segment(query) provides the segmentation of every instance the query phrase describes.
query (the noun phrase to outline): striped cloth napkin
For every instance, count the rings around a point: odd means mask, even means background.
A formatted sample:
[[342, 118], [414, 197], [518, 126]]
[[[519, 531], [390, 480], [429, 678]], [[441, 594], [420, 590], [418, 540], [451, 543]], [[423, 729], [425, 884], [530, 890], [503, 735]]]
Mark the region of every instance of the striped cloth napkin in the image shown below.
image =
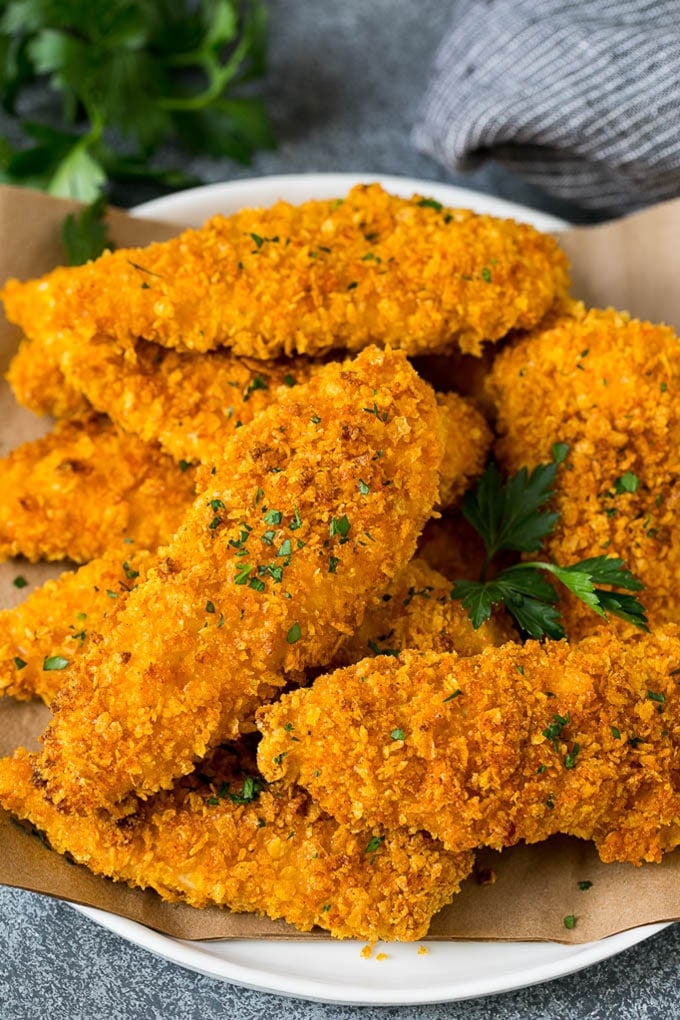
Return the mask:
[[412, 136], [416, 146], [453, 170], [468, 170], [491, 158], [551, 194], [587, 208], [623, 212], [680, 194], [680, 0], [459, 0], [453, 7], [454, 20], [436, 55], [432, 77]]

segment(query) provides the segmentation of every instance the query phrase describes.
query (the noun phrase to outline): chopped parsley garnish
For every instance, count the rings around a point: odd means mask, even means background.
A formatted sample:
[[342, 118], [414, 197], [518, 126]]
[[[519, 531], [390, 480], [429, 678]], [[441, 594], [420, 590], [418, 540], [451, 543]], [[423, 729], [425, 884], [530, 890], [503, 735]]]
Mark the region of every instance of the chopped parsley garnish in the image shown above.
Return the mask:
[[319, 424], [321, 422], [321, 418], [317, 415], [315, 414], [310, 418], [311, 422], [315, 424]]
[[376, 402], [374, 401], [372, 408], [364, 407], [362, 411], [375, 415], [376, 418], [384, 423], [388, 421], [389, 415], [387, 411], [382, 412], [378, 407]]
[[123, 569], [125, 574], [128, 579], [133, 580], [139, 577], [139, 571], [132, 569], [127, 561], [123, 563]]
[[264, 783], [258, 777], [246, 776], [240, 793], [232, 794], [228, 794], [230, 801], [236, 804], [245, 804], [250, 803], [257, 799], [259, 795], [264, 788]]
[[206, 603], [205, 607], [205, 611], [210, 614], [214, 614], [215, 612], [215, 607], [213, 602], [209, 600]]
[[666, 699], [665, 695], [660, 692], [655, 692], [648, 690], [647, 693], [647, 699], [661, 704], [665, 703]]
[[264, 513], [263, 518], [266, 523], [272, 525], [277, 525], [281, 523], [282, 519], [282, 513], [277, 510], [269, 510]]
[[443, 208], [442, 204], [436, 200], [432, 198], [421, 198], [416, 204], [420, 207], [431, 208], [436, 211], [441, 212]]
[[214, 516], [209, 525], [209, 530], [214, 530], [222, 523], [222, 519], [218, 516]]
[[370, 487], [364, 482], [360, 478], [358, 485], [359, 490], [360, 494], [364, 495], [368, 495], [370, 492]]
[[262, 375], [258, 374], [257, 373], [243, 391], [242, 396], [244, 402], [249, 400], [252, 393], [258, 390], [268, 390], [268, 385], [265, 379]]
[[180, 459], [178, 465], [182, 473], [186, 472], [192, 465], [191, 462], [184, 459]]
[[69, 664], [69, 660], [64, 657], [57, 655], [53, 656], [48, 656], [44, 658], [43, 667], [43, 671], [59, 671], [65, 669]]
[[385, 838], [384, 836], [373, 836], [370, 840], [365, 849], [365, 853], [370, 854], [375, 854], [380, 848]]
[[118, 598], [118, 593], [115, 592], [109, 589], [106, 589], [106, 594], [109, 598], [116, 599]]
[[298, 622], [295, 622], [288, 631], [286, 637], [287, 643], [292, 644], [298, 641], [301, 637], [301, 628]]
[[208, 504], [214, 512], [225, 509], [225, 504], [218, 498], [209, 500]]
[[588, 558], [565, 567], [542, 561], [522, 562], [506, 568], [487, 581], [487, 575], [491, 562], [501, 550], [536, 554], [557, 522], [559, 514], [542, 509], [553, 496], [556, 474], [568, 451], [567, 444], [554, 444], [552, 463], [538, 465], [530, 474], [525, 467], [504, 483], [495, 464], [490, 464], [475, 489], [468, 492], [464, 498], [462, 510], [464, 516], [485, 542], [485, 557], [479, 581], [455, 581], [451, 594], [452, 598], [460, 599], [476, 630], [489, 619], [494, 605], [504, 605], [524, 633], [533, 638], [565, 638], [565, 633], [556, 604], [560, 597], [545, 573], [558, 581], [600, 616], [616, 615], [646, 630], [647, 620], [644, 608], [635, 596], [598, 587], [602, 585], [634, 591], [641, 591], [643, 586], [625, 567], [622, 559], [604, 556]]
[[443, 703], [449, 702], [462, 695], [464, 691], [458, 689], [443, 699]]
[[621, 739], [621, 734], [618, 728], [614, 726], [611, 726], [611, 730], [612, 736], [614, 739], [619, 740]]
[[277, 555], [279, 557], [289, 557], [292, 553], [292, 545], [291, 540], [287, 538], [282, 543], [278, 550]]
[[297, 385], [297, 380], [290, 374], [288, 373], [284, 375], [283, 380], [284, 383], [287, 387], [291, 388]]
[[486, 265], [481, 271], [481, 276], [484, 281], [488, 283], [492, 282], [491, 270]]
[[265, 583], [261, 579], [257, 578], [252, 578], [249, 582], [249, 587], [259, 592], [265, 591]]
[[639, 478], [632, 472], [628, 471], [616, 479], [614, 487], [617, 495], [636, 492], [639, 486]]
[[585, 891], [591, 888], [593, 884], [591, 880], [580, 880], [577, 884], [580, 891]]
[[337, 567], [340, 563], [340, 559], [332, 555], [329, 559], [328, 573], [332, 573], [333, 574], [337, 572]]
[[580, 745], [576, 742], [573, 746], [571, 751], [565, 756], [564, 763], [565, 768], [570, 770], [576, 767], [576, 758], [580, 751]]
[[288, 526], [290, 530], [296, 530], [300, 528], [303, 522], [298, 509], [296, 506], [294, 513], [293, 519]]
[[549, 810], [554, 810], [555, 805], [554, 802], [554, 796], [551, 792], [546, 800], [546, 806], [547, 806]]
[[27, 586], [29, 582], [27, 581], [25, 577], [21, 575], [17, 575], [13, 580], [13, 586], [18, 589], [22, 589]]
[[339, 518], [332, 517], [330, 522], [329, 529], [330, 538], [339, 535], [342, 539], [346, 539], [349, 533], [351, 526], [348, 516], [344, 515]]
[[238, 569], [233, 582], [238, 585], [244, 585], [248, 582], [252, 568], [249, 564], [241, 564]]
[[22, 670], [27, 666], [27, 662], [21, 658], [16, 655], [13, 660], [15, 666], [17, 670]]
[[563, 729], [570, 722], [570, 715], [568, 712], [565, 717], [555, 713], [553, 720], [546, 729], [542, 730], [542, 735], [552, 742], [555, 750], [558, 751], [558, 742]]
[[393, 740], [402, 741], [405, 739], [404, 731], [400, 728], [396, 728], [391, 731], [390, 736]]
[[576, 919], [575, 915], [571, 914], [564, 917], [564, 927], [569, 930], [575, 929], [576, 924]]
[[400, 653], [400, 650], [395, 648], [381, 648], [374, 640], [368, 640], [367, 645], [371, 652], [375, 655], [380, 655], [398, 657]]

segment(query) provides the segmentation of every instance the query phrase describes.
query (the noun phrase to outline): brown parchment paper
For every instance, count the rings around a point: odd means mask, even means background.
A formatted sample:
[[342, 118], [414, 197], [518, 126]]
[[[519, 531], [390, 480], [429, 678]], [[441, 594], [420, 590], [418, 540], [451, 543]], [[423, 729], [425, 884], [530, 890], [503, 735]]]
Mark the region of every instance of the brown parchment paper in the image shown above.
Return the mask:
[[[646, 923], [680, 919], [680, 851], [668, 856], [661, 866], [603, 865], [590, 843], [558, 836], [544, 844], [516, 847], [500, 854], [485, 850], [478, 855], [477, 874], [465, 882], [461, 894], [432, 921], [431, 939], [555, 940], [567, 943], [590, 941]], [[573, 264], [574, 293], [594, 306], [612, 304], [643, 317], [680, 327], [680, 208], [680, 199], [605, 225], [569, 229], [560, 236]], [[301, 935], [287, 925], [250, 915], [237, 915], [215, 908], [199, 911], [184, 905], [166, 904], [153, 892], [131, 889], [96, 876], [47, 849], [40, 840], [0, 811], [0, 882], [106, 910], [137, 921], [167, 934], [187, 939], [244, 938], [327, 938], [324, 934]], [[65, 213], [78, 205], [27, 190], [0, 187], [0, 285], [9, 276], [24, 278], [40, 275], [62, 260], [58, 229]], [[20, 704], [0, 699], [0, 754], [10, 754], [19, 744], [35, 748], [49, 712], [40, 704]], [[0, 456], [20, 442], [46, 432], [51, 424], [16, 406], [5, 380], [0, 384]], [[0, 565], [0, 609], [18, 603], [32, 588], [65, 569], [65, 565], [32, 565], [16, 561]], [[179, 228], [110, 212], [111, 235], [118, 246], [142, 244], [171, 237]], [[20, 337], [0, 313], [0, 372], [5, 369]], [[11, 582], [21, 572], [32, 586], [19, 592]], [[577, 917], [574, 930], [564, 928], [565, 915]], [[587, 891], [578, 890], [578, 881], [593, 882]]]

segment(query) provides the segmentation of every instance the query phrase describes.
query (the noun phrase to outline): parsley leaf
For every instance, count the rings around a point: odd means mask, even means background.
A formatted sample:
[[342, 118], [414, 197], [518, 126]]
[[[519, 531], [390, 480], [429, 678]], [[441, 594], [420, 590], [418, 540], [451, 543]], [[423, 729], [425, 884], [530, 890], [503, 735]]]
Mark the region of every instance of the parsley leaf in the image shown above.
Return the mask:
[[[551, 497], [558, 467], [567, 458], [568, 444], [554, 444], [552, 463], [538, 465], [530, 474], [525, 467], [505, 482], [493, 462], [487, 469], [474, 490], [467, 493], [463, 502], [463, 514], [484, 541], [486, 553], [480, 581], [461, 580], [454, 583], [450, 596], [461, 601], [476, 629], [489, 619], [494, 606], [503, 605], [526, 635], [538, 639], [545, 637], [560, 639], [566, 635], [558, 609], [559, 594], [545, 574], [550, 575], [600, 616], [615, 615], [647, 630], [647, 619], [644, 608], [635, 596], [625, 593], [640, 591], [644, 587], [619, 558], [602, 556], [588, 558], [567, 566], [541, 561], [522, 562], [506, 568], [489, 580], [485, 576], [496, 554], [501, 550], [534, 553], [540, 549], [544, 538], [552, 531], [559, 515], [542, 509]], [[602, 589], [599, 585], [622, 588], [624, 592]]]
[[77, 213], [68, 214], [61, 225], [61, 239], [66, 255], [66, 264], [71, 266], [80, 265], [101, 255], [104, 250], [113, 246], [108, 234], [107, 226], [105, 221], [106, 201], [104, 196], [100, 195], [95, 201], [85, 206]]
[[[16, 149], [0, 139], [0, 179], [7, 183], [43, 188], [56, 195], [91, 202], [101, 194], [108, 180], [122, 183], [136, 178], [174, 189], [198, 182], [179, 170], [164, 170], [150, 165], [154, 151], [167, 142], [205, 155], [248, 163], [256, 149], [273, 146], [273, 136], [262, 101], [252, 95], [251, 81], [264, 74], [267, 12], [263, 0], [214, 0], [199, 4], [191, 0], [99, 3], [65, 0], [58, 3], [39, 0], [18, 0], [0, 5], [0, 103], [14, 121], [13, 134], [21, 139]], [[20, 121], [18, 112], [30, 87], [41, 96], [41, 111], [58, 126]], [[116, 137], [125, 139], [125, 154], [115, 153], [111, 143]]]

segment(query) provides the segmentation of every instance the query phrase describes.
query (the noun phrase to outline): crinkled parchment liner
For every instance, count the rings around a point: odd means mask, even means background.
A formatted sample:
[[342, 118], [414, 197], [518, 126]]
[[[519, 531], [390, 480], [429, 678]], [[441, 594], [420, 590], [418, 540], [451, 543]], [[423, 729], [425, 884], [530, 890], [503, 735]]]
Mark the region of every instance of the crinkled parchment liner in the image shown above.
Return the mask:
[[[504, 853], [483, 852], [478, 855], [477, 875], [467, 880], [460, 895], [434, 919], [429, 937], [439, 939], [554, 940], [569, 943], [589, 941], [647, 923], [680, 919], [680, 852], [668, 856], [662, 866], [602, 865], [590, 843], [559, 837], [544, 844], [517, 847]], [[645, 318], [680, 325], [680, 246], [680, 203], [670, 202], [606, 225], [568, 230], [562, 237], [574, 267], [575, 293], [593, 305], [613, 305]], [[185, 905], [163, 903], [155, 893], [130, 888], [96, 876], [47, 849], [39, 840], [0, 811], [0, 882], [99, 908], [142, 923], [163, 933], [187, 939], [242, 938], [327, 938], [325, 934], [302, 935], [284, 923], [212, 908], [201, 912]], [[72, 204], [23, 189], [0, 188], [0, 278], [38, 276], [59, 262], [58, 224]], [[0, 753], [6, 754], [22, 743], [33, 747], [48, 715], [44, 706], [0, 701]], [[23, 440], [44, 433], [50, 424], [17, 407], [5, 382], [0, 388], [0, 456]], [[111, 213], [111, 231], [118, 246], [142, 244], [172, 236], [178, 228]], [[16, 603], [24, 595], [10, 584], [19, 569], [34, 586], [63, 570], [63, 566], [0, 564], [0, 608]], [[20, 337], [2, 318], [0, 322], [0, 370], [4, 370]], [[563, 917], [574, 914], [577, 926], [567, 931]], [[593, 884], [586, 892], [579, 889], [578, 882], [588, 880]]]

